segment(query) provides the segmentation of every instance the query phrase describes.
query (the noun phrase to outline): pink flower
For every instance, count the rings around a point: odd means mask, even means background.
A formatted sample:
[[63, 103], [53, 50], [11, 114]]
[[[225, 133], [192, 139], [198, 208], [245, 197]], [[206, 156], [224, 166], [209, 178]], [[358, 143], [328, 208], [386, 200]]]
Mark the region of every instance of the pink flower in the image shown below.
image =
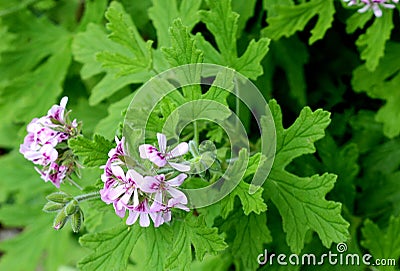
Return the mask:
[[66, 96], [62, 98], [60, 102], [60, 105], [53, 105], [49, 111], [48, 110], [47, 116], [49, 119], [54, 120], [62, 124], [65, 124], [65, 115], [66, 105], [68, 101], [68, 96], [67, 98]]
[[135, 207], [139, 205], [139, 199], [137, 187], [137, 181], [141, 181], [144, 177], [132, 169], [128, 170], [126, 174], [120, 166], [116, 165], [112, 165], [110, 173], [110, 169], [106, 168], [104, 173], [101, 177], [104, 183], [104, 188], [100, 190], [101, 198], [104, 202], [108, 204], [113, 203], [116, 214], [122, 218], [125, 217], [126, 209]]
[[183, 172], [176, 177], [166, 182], [165, 176], [163, 174], [152, 177], [146, 177], [138, 182], [138, 185], [141, 190], [147, 193], [152, 194], [154, 193], [154, 201], [160, 203], [158, 204], [167, 205], [170, 198], [176, 199], [176, 204], [187, 204], [187, 198], [185, 194], [181, 191], [176, 188], [180, 186], [187, 177]]
[[37, 168], [35, 168], [38, 173], [40, 174], [42, 179], [46, 182], [50, 181], [58, 188], [60, 187], [60, 183], [63, 181], [66, 176], [68, 169], [69, 168], [63, 165], [59, 165], [56, 163], [52, 162], [48, 168], [44, 170], [40, 170]]
[[159, 167], [163, 167], [168, 164], [172, 167], [180, 171], [185, 172], [190, 170], [190, 166], [181, 163], [177, 163], [169, 161], [174, 158], [182, 156], [188, 152], [188, 144], [185, 142], [179, 144], [171, 151], [167, 152], [167, 144], [166, 135], [159, 133], [157, 133], [157, 137], [158, 141], [159, 149], [158, 149], [152, 145], [148, 144], [144, 144], [139, 147], [140, 157], [144, 159], [148, 159]]
[[115, 140], [117, 144], [117, 146], [109, 151], [108, 155], [109, 157], [109, 162], [111, 163], [117, 161], [118, 164], [122, 163], [121, 159], [120, 158], [126, 155], [124, 144], [125, 144], [125, 137], [122, 137], [120, 141], [117, 136], [116, 138], [115, 136]]
[[46, 182], [50, 180], [58, 188], [63, 179], [69, 174], [73, 172], [72, 168], [77, 165], [73, 162], [73, 157], [72, 152], [64, 147], [60, 148], [58, 144], [79, 133], [77, 128], [78, 124], [75, 119], [72, 123], [67, 119], [66, 106], [68, 101], [68, 97], [63, 97], [59, 105], [53, 105], [46, 115], [39, 118], [34, 118], [27, 126], [27, 131], [28, 133], [25, 138], [23, 144], [20, 145], [20, 153], [23, 154], [26, 159], [31, 161], [35, 164], [43, 166], [42, 169], [35, 168], [41, 175], [41, 176]]
[[358, 11], [359, 13], [363, 13], [369, 11], [367, 10], [372, 10], [375, 16], [377, 17], [381, 17], [382, 15], [382, 8], [394, 9], [395, 8], [395, 4], [391, 4], [387, 2], [398, 3], [399, 1], [400, 0], [395, 0], [389, 1], [391, 0], [361, 0], [361, 3], [364, 4], [364, 7], [360, 8]]

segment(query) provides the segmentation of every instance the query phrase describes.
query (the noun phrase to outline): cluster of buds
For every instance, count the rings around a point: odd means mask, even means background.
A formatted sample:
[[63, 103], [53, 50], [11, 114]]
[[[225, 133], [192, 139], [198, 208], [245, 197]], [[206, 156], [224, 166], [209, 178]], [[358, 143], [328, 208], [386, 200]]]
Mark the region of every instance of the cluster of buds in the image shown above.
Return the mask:
[[57, 212], [57, 214], [54, 220], [53, 225], [54, 229], [59, 230], [70, 220], [72, 229], [74, 232], [78, 232], [82, 224], [83, 218], [84, 218], [82, 210], [80, 208], [78, 200], [67, 194], [62, 192], [56, 192], [47, 196], [46, 198], [48, 201], [44, 207], [43, 206], [43, 211], [50, 213]]
[[[188, 152], [188, 144], [185, 142], [179, 144], [171, 150], [167, 147], [166, 135], [158, 133], [157, 136], [159, 148], [148, 144], [139, 145], [140, 158], [148, 160], [152, 162], [152, 168], [148, 170], [141, 168], [140, 169], [144, 174], [141, 174], [129, 165], [130, 158], [125, 151], [124, 143], [125, 139], [123, 136], [121, 140], [116, 139], [117, 146], [108, 153], [109, 159], [104, 167], [104, 172], [101, 177], [105, 187], [100, 191], [101, 199], [108, 204], [113, 204], [116, 214], [123, 219], [128, 211], [126, 222], [127, 225], [133, 225], [139, 218], [139, 222], [142, 227], [149, 227], [151, 218], [156, 228], [171, 220], [171, 209], [176, 208], [189, 211], [187, 206], [188, 201], [186, 195], [178, 189], [187, 177], [184, 172], [190, 171], [190, 166], [186, 163], [177, 163], [176, 159]], [[161, 168], [168, 174], [156, 174]], [[146, 174], [146, 172], [152, 172], [155, 174]]]
[[68, 139], [77, 135], [80, 133], [80, 126], [75, 119], [71, 122], [68, 117], [69, 113], [66, 110], [66, 105], [68, 101], [68, 97], [63, 97], [59, 105], [53, 105], [45, 117], [35, 118], [31, 121], [27, 127], [28, 135], [24, 138], [24, 143], [20, 145], [20, 151], [26, 158], [42, 168], [34, 167], [45, 182], [49, 181], [59, 188], [61, 182], [72, 174], [77, 167], [76, 159], [66, 143]]
[[394, 6], [399, 3], [399, 0], [342, 0], [345, 2], [350, 6], [355, 6], [359, 7], [358, 11], [359, 13], [363, 13], [371, 10], [377, 18], [382, 16], [382, 9], [393, 9], [397, 6]]

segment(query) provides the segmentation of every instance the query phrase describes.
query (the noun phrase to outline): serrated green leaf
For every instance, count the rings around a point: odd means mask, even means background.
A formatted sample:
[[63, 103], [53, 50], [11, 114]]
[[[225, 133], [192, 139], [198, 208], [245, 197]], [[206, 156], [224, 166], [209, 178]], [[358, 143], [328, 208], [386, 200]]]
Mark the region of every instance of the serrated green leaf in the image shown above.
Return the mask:
[[314, 43], [314, 42], [323, 38], [327, 30], [331, 27], [333, 20], [333, 16], [335, 12], [334, 4], [334, 0], [310, 0], [312, 1], [302, 3], [294, 6], [287, 5], [283, 6], [278, 5], [275, 7], [276, 11], [276, 16], [266, 18], [269, 25], [262, 31], [264, 35], [274, 40], [279, 40], [282, 36], [289, 37], [297, 31], [302, 31], [310, 20], [318, 14], [318, 20], [311, 32], [311, 36], [309, 40], [310, 45]]
[[[225, 220], [229, 214], [234, 208], [234, 204], [236, 196], [240, 199], [245, 216], [253, 212], [259, 214], [266, 211], [267, 207], [262, 196], [263, 189], [258, 189], [256, 193], [252, 194], [249, 193], [250, 184], [246, 183], [242, 179], [232, 192], [228, 195], [219, 203], [221, 206], [221, 215]], [[266, 158], [259, 153], [250, 158], [249, 161], [248, 166], [243, 177], [244, 180], [247, 176], [248, 177], [256, 172], [261, 158], [261, 164]]]
[[70, 139], [68, 142], [69, 147], [71, 148], [75, 155], [83, 158], [83, 165], [89, 167], [98, 167], [105, 164], [108, 158], [108, 153], [110, 149], [114, 147], [114, 143], [111, 142], [101, 136], [96, 134], [93, 138], [93, 141], [82, 136], [79, 136], [75, 138]]
[[346, 32], [350, 34], [355, 32], [358, 28], [362, 29], [369, 20], [373, 17], [373, 13], [371, 12], [360, 13], [356, 12], [350, 17], [346, 20]]
[[188, 269], [192, 260], [191, 245], [194, 246], [196, 258], [201, 261], [207, 253], [214, 255], [219, 252], [224, 250], [227, 246], [222, 237], [219, 236], [217, 228], [210, 228], [206, 226], [203, 217], [196, 217], [192, 214], [188, 214], [183, 223], [175, 224], [174, 231], [174, 236], [178, 237], [174, 241], [171, 253], [168, 258], [165, 267], [168, 269], [173, 269], [184, 270]]
[[202, 52], [195, 47], [194, 39], [190, 35], [189, 29], [183, 25], [181, 20], [177, 18], [172, 24], [169, 30], [171, 41], [171, 48], [163, 48], [163, 52], [166, 58], [172, 67], [176, 67], [181, 65], [195, 63], [201, 63], [203, 59]]
[[[396, 217], [392, 216], [390, 219], [388, 228], [384, 232], [375, 224], [370, 220], [366, 220], [362, 229], [361, 229], [364, 240], [361, 241], [362, 246], [368, 249], [374, 258], [375, 259], [386, 259], [384, 260], [393, 259], [395, 264], [400, 256], [400, 217]], [[395, 270], [398, 269], [394, 266], [388, 266], [378, 270]]]
[[266, 213], [262, 213], [259, 215], [252, 213], [247, 216], [240, 211], [235, 211], [222, 223], [221, 228], [224, 232], [229, 233], [229, 236], [234, 240], [229, 240], [229, 251], [232, 255], [233, 261], [238, 271], [239, 270], [256, 270], [259, 266], [257, 259], [258, 255], [263, 252], [264, 244], [273, 241], [269, 230], [266, 224], [267, 220]]
[[393, 11], [388, 11], [380, 18], [375, 18], [374, 22], [367, 30], [365, 34], [360, 35], [356, 42], [356, 46], [357, 45], [361, 51], [361, 59], [365, 60], [367, 69], [371, 71], [374, 71], [378, 65], [380, 60], [384, 54], [386, 42], [390, 39], [391, 32], [394, 27], [393, 22]]
[[178, 18], [182, 19], [182, 24], [188, 27], [189, 33], [193, 27], [199, 20], [198, 10], [200, 6], [202, 1], [196, 0], [182, 0], [178, 8], [176, 0], [167, 1], [159, 0], [153, 0], [153, 6], [149, 10], [149, 15], [156, 29], [157, 33], [158, 48], [171, 46], [170, 39], [168, 35], [169, 28], [172, 26], [174, 20]]
[[119, 2], [113, 1], [110, 5], [105, 14], [105, 16], [109, 22], [106, 27], [112, 32], [109, 36], [111, 40], [125, 47], [131, 51], [134, 56], [134, 60], [140, 62], [144, 65], [144, 68], [151, 66], [151, 45], [152, 41], [144, 42], [142, 38], [138, 32], [129, 15], [125, 11], [123, 7]]
[[244, 54], [240, 57], [237, 56], [237, 46], [238, 14], [232, 11], [231, 2], [230, 0], [217, 1], [215, 0], [206, 1], [211, 9], [208, 11], [200, 11], [201, 20], [205, 23], [207, 27], [214, 36], [218, 47], [218, 51], [208, 42], [204, 38], [199, 32], [196, 36], [196, 43], [204, 53], [205, 57], [204, 61], [231, 67], [246, 76], [254, 80], [264, 72], [260, 63], [263, 58], [264, 58], [268, 51], [269, 39], [263, 38], [257, 41], [251, 40]]
[[122, 225], [103, 232], [87, 234], [81, 237], [78, 242], [83, 246], [91, 249], [95, 251], [79, 261], [78, 266], [81, 270], [98, 270], [111, 271], [109, 270], [121, 271], [126, 269], [130, 255], [137, 241], [141, 235], [141, 229], [139, 225], [135, 225], [131, 227], [127, 227], [126, 225]]
[[379, 109], [375, 117], [376, 121], [383, 123], [383, 129], [384, 133], [387, 137], [392, 138], [400, 134], [400, 127], [398, 124], [400, 120], [400, 108], [397, 106], [400, 100], [400, 94], [398, 90], [398, 85], [400, 81], [400, 76], [398, 72], [400, 68], [398, 64], [399, 51], [400, 45], [392, 42], [387, 44], [386, 53], [384, 57], [380, 60], [380, 64], [374, 72], [370, 71], [365, 64], [355, 69], [353, 74], [352, 85], [356, 92], [366, 91], [368, 95], [373, 98], [377, 98], [386, 100], [386, 104]]
[[246, 50], [242, 56], [238, 58], [233, 67], [234, 69], [238, 71], [245, 76], [251, 79], [255, 80], [259, 76], [263, 74], [263, 67], [259, 64], [267, 53], [269, 49], [269, 44], [271, 40], [263, 38], [257, 41], [251, 40]]
[[329, 113], [320, 109], [313, 112], [307, 107], [303, 109], [294, 124], [289, 129], [284, 129], [282, 125], [282, 117], [280, 109], [276, 102], [272, 100], [269, 105], [273, 115], [276, 127], [277, 139], [277, 145], [276, 154], [273, 167], [269, 176], [264, 185], [265, 192], [278, 209], [282, 217], [284, 230], [287, 234], [287, 242], [293, 252], [299, 253], [304, 245], [306, 233], [310, 230], [317, 232], [324, 246], [329, 247], [334, 242], [342, 242], [346, 240], [349, 234], [347, 229], [349, 225], [340, 215], [342, 204], [325, 200], [325, 196], [333, 187], [336, 177], [332, 174], [315, 175], [311, 177], [299, 177], [286, 171], [285, 167], [295, 158], [307, 153], [311, 153], [315, 152], [314, 142], [324, 136], [324, 130], [330, 122]]

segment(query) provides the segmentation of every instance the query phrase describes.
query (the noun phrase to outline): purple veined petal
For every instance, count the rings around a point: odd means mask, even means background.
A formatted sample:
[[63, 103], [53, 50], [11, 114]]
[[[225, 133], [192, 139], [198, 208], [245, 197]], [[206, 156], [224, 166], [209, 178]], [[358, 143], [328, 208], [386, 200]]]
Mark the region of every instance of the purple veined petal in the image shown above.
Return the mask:
[[110, 200], [115, 200], [121, 196], [125, 191], [126, 190], [124, 185], [120, 185], [114, 188], [110, 188], [109, 190], [108, 197]]
[[149, 214], [154, 224], [154, 227], [158, 227], [164, 223], [164, 220], [161, 213], [157, 212], [153, 212]]
[[149, 160], [155, 164], [159, 167], [164, 167], [167, 163], [167, 161], [163, 155], [159, 152], [155, 154], [150, 156], [149, 159]]
[[168, 159], [172, 158], [179, 157], [187, 153], [189, 148], [188, 145], [189, 144], [185, 142], [181, 142], [183, 143], [178, 144], [173, 150], [168, 153], [167, 157]]
[[396, 6], [393, 4], [389, 4], [383, 3], [382, 6], [389, 9], [394, 9]]
[[373, 12], [376, 17], [381, 17], [382, 15], [382, 10], [380, 8], [378, 4], [373, 4], [371, 8], [372, 8]]
[[186, 164], [180, 163], [168, 162], [169, 165], [175, 169], [181, 172], [186, 172], [190, 170], [190, 166], [188, 165], [184, 165]]
[[134, 191], [132, 190], [134, 189], [128, 189], [120, 199], [121, 204], [124, 204], [122, 205], [127, 206], [129, 203], [129, 201]]
[[133, 182], [136, 183], [141, 182], [143, 180], [143, 176], [133, 169], [129, 169], [127, 172], [126, 177], [132, 179]]
[[150, 176], [147, 176], [137, 183], [137, 184], [140, 189], [141, 190], [146, 193], [153, 193], [157, 192], [160, 186], [160, 181], [155, 178]]
[[364, 13], [369, 10], [370, 6], [368, 5], [365, 6], [357, 10], [359, 11], [356, 12], [363, 13]]
[[[27, 151], [26, 153], [25, 151], [24, 157], [28, 160], [32, 161], [37, 160], [41, 158], [42, 158], [42, 154], [40, 152], [36, 151]], [[42, 164], [39, 162], [35, 163], [38, 164]]]
[[126, 180], [124, 171], [123, 170], [120, 166], [113, 165], [112, 167], [111, 165], [111, 169], [114, 176], [125, 183]]
[[109, 189], [105, 188], [104, 188], [100, 190], [101, 200], [107, 204], [109, 204], [113, 202], [113, 201], [109, 199], [108, 195]]
[[161, 153], [165, 153], [166, 151], [167, 144], [167, 140], [165, 135], [160, 133], [157, 133], [157, 137], [159, 146], [159, 149]]
[[143, 144], [139, 146], [139, 150], [140, 156], [142, 159], [148, 159], [154, 152], [158, 152], [158, 150], [153, 146], [149, 144]]
[[133, 207], [137, 207], [139, 204], [139, 198], [137, 189], [134, 189], [133, 196]]
[[150, 225], [150, 221], [149, 214], [147, 212], [144, 212], [140, 213], [140, 222], [139, 222], [141, 227], [147, 227]]
[[164, 212], [163, 215], [164, 222], [170, 222], [171, 220], [171, 212], [172, 211], [168, 210]]
[[187, 175], [183, 173], [180, 174], [174, 178], [168, 181], [167, 180], [168, 185], [175, 187], [180, 186], [184, 181], [187, 177]]
[[175, 199], [177, 203], [187, 204], [187, 198], [185, 194], [181, 191], [175, 188], [171, 187], [167, 190], [170, 195]]
[[68, 98], [69, 97], [65, 96], [61, 99], [60, 103], [60, 107], [65, 108], [66, 108], [66, 104], [68, 103]]
[[140, 213], [138, 211], [134, 210], [129, 210], [129, 215], [126, 221], [127, 226], [128, 225], [131, 225], [135, 223], [136, 222], [138, 218]]
[[41, 151], [46, 160], [53, 162], [58, 158], [58, 153], [56, 149], [51, 145], [49, 144], [45, 144], [41, 149]]
[[180, 203], [180, 199], [173, 198], [168, 201], [168, 207], [172, 208], [176, 208], [181, 209], [188, 212], [189, 211], [191, 210], [185, 205]]
[[122, 218], [124, 217], [126, 212], [126, 208], [118, 209], [117, 204], [119, 202], [115, 202], [114, 200], [114, 204], [113, 204], [115, 212], [118, 216]]

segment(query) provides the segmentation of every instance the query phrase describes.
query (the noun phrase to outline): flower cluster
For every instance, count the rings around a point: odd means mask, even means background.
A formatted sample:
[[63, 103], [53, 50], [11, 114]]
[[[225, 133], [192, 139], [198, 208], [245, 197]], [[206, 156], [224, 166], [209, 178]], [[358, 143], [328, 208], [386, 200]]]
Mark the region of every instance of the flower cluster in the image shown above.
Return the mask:
[[[116, 148], [110, 150], [108, 162], [103, 166], [104, 172], [101, 177], [104, 185], [100, 192], [102, 200], [108, 204], [113, 204], [116, 214], [122, 218], [128, 213], [126, 224], [132, 226], [139, 218], [139, 222], [142, 227], [149, 227], [151, 218], [156, 228], [171, 220], [171, 208], [178, 208], [189, 212], [189, 210], [186, 205], [188, 201], [186, 195], [177, 189], [188, 176], [182, 172], [190, 170], [190, 166], [183, 163], [177, 163], [172, 160], [188, 152], [188, 144], [184, 142], [180, 144], [170, 151], [167, 150], [167, 143], [165, 135], [161, 134], [157, 134], [159, 148], [146, 144], [139, 146], [139, 150], [141, 158], [150, 160], [157, 167], [150, 170], [165, 168], [170, 166], [174, 170], [166, 175], [162, 174], [148, 174], [148, 176], [139, 173], [134, 169], [129, 167], [127, 160], [127, 154], [124, 147], [125, 141], [123, 136], [121, 140], [115, 139], [117, 144]], [[176, 170], [180, 172], [176, 175]]]
[[395, 8], [395, 4], [399, 3], [399, 0], [342, 0], [345, 2], [350, 6], [357, 6], [359, 7], [358, 12], [362, 13], [366, 12], [370, 10], [373, 11], [374, 15], [377, 17], [381, 17], [382, 15], [382, 8], [386, 8], [391, 9]]
[[71, 123], [68, 117], [68, 112], [66, 112], [66, 105], [68, 101], [68, 97], [63, 97], [59, 105], [53, 105], [45, 117], [35, 118], [31, 121], [27, 127], [28, 135], [24, 138], [24, 143], [20, 145], [20, 152], [26, 158], [42, 168], [35, 167], [43, 180], [52, 182], [58, 188], [63, 180], [72, 173], [75, 167], [75, 160], [72, 153], [65, 143], [68, 139], [79, 134], [79, 126], [75, 118]]

